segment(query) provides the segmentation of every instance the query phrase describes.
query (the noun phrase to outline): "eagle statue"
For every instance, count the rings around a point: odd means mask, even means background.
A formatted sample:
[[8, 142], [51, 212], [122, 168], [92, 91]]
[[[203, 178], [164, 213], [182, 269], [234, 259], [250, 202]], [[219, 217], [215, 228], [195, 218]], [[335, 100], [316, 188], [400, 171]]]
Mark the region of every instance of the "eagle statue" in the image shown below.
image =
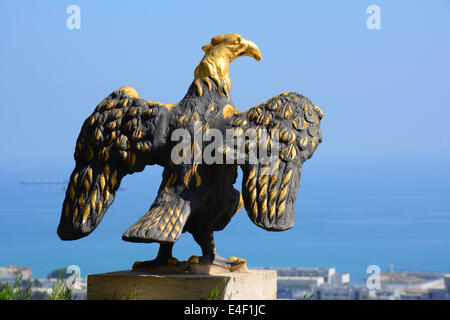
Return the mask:
[[[125, 85], [102, 100], [83, 124], [77, 140], [74, 155], [76, 163], [66, 191], [57, 233], [62, 240], [75, 240], [89, 235], [98, 225], [113, 202], [122, 179], [125, 175], [143, 171], [147, 165], [157, 164], [163, 167], [162, 180], [155, 200], [146, 213], [123, 233], [122, 239], [129, 242], [160, 243], [156, 259], [134, 263], [133, 269], [142, 269], [178, 263], [172, 255], [172, 248], [183, 232], [188, 231], [201, 248], [203, 255], [189, 260], [202, 264], [232, 265], [237, 258], [223, 258], [217, 254], [214, 242], [214, 232], [224, 229], [236, 212], [244, 206], [251, 221], [267, 231], [284, 231], [294, 226], [294, 203], [297, 196], [303, 162], [311, 157], [322, 140], [320, 125], [323, 112], [306, 97], [295, 92], [283, 93], [245, 111], [236, 110], [230, 96], [229, 65], [237, 57], [249, 56], [259, 61], [262, 55], [256, 44], [234, 33], [215, 36], [208, 44], [203, 46], [204, 56], [194, 72], [194, 79], [183, 99], [175, 104], [155, 102], [139, 97], [135, 89]], [[242, 194], [234, 188], [239, 168], [243, 171]]]

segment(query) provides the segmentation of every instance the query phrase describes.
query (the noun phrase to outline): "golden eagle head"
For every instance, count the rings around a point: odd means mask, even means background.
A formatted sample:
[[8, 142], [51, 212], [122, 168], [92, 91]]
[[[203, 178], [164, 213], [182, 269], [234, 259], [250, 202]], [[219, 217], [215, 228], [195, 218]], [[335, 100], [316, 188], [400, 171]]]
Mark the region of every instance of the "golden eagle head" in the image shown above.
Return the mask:
[[211, 91], [212, 88], [210, 80], [211, 79], [216, 83], [219, 93], [224, 94], [228, 96], [231, 84], [229, 76], [229, 64], [235, 59], [242, 56], [250, 56], [259, 61], [261, 58], [261, 54], [259, 49], [256, 44], [248, 40], [244, 39], [237, 33], [230, 34], [225, 34], [216, 36], [212, 38], [210, 43], [202, 47], [205, 54], [202, 60], [194, 73], [199, 96], [202, 95], [201, 81], [205, 82]]
[[210, 44], [205, 45], [201, 48], [205, 51], [205, 55], [220, 56], [225, 59], [228, 59], [230, 63], [233, 60], [238, 57], [245, 56], [250, 56], [259, 61], [261, 58], [261, 54], [258, 47], [252, 42], [248, 40], [243, 39], [240, 35], [236, 33], [229, 34], [219, 35], [211, 39]]

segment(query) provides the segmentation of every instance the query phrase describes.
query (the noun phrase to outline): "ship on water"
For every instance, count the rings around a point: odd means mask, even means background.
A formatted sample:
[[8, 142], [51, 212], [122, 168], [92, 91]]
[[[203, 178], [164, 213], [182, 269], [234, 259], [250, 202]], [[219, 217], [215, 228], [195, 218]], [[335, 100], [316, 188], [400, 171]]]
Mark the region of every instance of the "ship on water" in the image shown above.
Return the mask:
[[[69, 181], [68, 179], [64, 179], [61, 177], [57, 179], [56, 178], [50, 179], [26, 179], [21, 181], [21, 184], [26, 185], [48, 185], [59, 184], [64, 185], [63, 188], [65, 191], [67, 188], [67, 184], [68, 186]], [[125, 185], [121, 185], [118, 190], [124, 190], [128, 187]]]
[[34, 179], [22, 180], [21, 184], [30, 185], [49, 184], [63, 184], [67, 185], [69, 181], [68, 179], [58, 178], [60, 179]]

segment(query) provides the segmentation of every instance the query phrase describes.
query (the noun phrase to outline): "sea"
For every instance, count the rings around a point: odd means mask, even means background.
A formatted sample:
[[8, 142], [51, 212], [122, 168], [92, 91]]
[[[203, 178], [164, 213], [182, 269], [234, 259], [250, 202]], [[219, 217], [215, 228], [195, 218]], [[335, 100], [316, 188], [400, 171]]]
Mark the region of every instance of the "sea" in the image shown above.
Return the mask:
[[[252, 224], [244, 209], [237, 213], [225, 230], [215, 233], [215, 241], [219, 255], [226, 257], [235, 256], [247, 259], [248, 267], [335, 267], [337, 272], [349, 273], [353, 284], [361, 283], [368, 276], [367, 267], [377, 265], [382, 270], [438, 272], [450, 273], [450, 161], [442, 159], [420, 159], [412, 157], [382, 158], [369, 157], [357, 159], [318, 157], [304, 164], [298, 196], [295, 204], [296, 222], [292, 229], [282, 232], [268, 232]], [[154, 199], [161, 180], [162, 167], [148, 167], [142, 172], [127, 176], [121, 181], [126, 188], [118, 192], [115, 201], [96, 230], [87, 237], [74, 241], [61, 241], [56, 233], [65, 192], [63, 184], [21, 184], [24, 179], [68, 179], [75, 162], [31, 162], [22, 164], [6, 161], [0, 165], [0, 266], [12, 264], [31, 267], [34, 278], [46, 277], [53, 270], [74, 265], [80, 266], [82, 278], [90, 274], [129, 269], [135, 261], [154, 259], [158, 249], [158, 243], [144, 244], [124, 242], [121, 238], [122, 233], [147, 211]], [[201, 255], [200, 248], [186, 232], [174, 245], [174, 256], [181, 260], [187, 259], [192, 255]], [[236, 189], [241, 189], [240, 177], [236, 183]]]

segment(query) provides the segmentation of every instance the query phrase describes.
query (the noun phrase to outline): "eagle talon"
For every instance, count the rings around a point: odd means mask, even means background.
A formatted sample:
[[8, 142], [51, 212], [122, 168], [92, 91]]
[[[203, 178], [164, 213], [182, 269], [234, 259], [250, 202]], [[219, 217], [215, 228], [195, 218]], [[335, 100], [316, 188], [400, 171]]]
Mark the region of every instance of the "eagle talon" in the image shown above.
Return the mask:
[[192, 256], [188, 259], [188, 262], [195, 264], [198, 264], [199, 262], [199, 257], [194, 255]]
[[233, 256], [232, 256], [227, 259], [233, 261], [232, 264], [235, 265], [243, 263], [245, 263], [248, 261], [245, 259]]
[[167, 266], [171, 266], [178, 265], [179, 262], [178, 259], [171, 257], [172, 258], [164, 259], [157, 259], [145, 261], [135, 261], [132, 267], [133, 270], [142, 270], [155, 268]]

